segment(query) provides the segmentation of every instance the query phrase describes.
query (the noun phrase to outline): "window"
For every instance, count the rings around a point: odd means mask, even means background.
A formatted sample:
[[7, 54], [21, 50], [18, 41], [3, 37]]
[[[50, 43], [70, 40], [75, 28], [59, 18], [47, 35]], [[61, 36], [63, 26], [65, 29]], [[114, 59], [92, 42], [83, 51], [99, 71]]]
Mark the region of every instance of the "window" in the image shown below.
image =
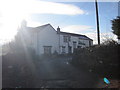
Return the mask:
[[80, 45], [84, 45], [86, 44], [80, 41], [78, 41], [78, 44]]
[[51, 54], [51, 50], [52, 46], [44, 46], [44, 54]]
[[81, 46], [76, 47], [79, 48], [81, 48]]
[[65, 42], [71, 41], [71, 36], [63, 36], [64, 43]]
[[63, 36], [64, 42], [68, 42], [68, 37], [67, 36]]

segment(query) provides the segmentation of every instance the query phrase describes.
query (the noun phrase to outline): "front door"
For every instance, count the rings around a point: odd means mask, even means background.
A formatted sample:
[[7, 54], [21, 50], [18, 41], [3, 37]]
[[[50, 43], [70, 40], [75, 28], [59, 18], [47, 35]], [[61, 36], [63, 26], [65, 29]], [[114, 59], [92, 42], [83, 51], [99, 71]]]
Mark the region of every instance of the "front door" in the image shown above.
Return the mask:
[[70, 46], [68, 46], [68, 53], [72, 53], [72, 47]]

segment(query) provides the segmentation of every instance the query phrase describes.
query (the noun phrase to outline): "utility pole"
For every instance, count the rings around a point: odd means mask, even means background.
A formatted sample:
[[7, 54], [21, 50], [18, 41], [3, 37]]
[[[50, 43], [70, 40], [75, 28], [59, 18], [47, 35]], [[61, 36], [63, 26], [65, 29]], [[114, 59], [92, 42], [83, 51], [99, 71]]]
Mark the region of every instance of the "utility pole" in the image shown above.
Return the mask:
[[97, 33], [98, 41], [98, 45], [100, 45], [100, 37], [99, 24], [99, 18], [98, 11], [98, 7], [97, 0], [95, 0], [96, 11], [96, 15], [97, 25]]

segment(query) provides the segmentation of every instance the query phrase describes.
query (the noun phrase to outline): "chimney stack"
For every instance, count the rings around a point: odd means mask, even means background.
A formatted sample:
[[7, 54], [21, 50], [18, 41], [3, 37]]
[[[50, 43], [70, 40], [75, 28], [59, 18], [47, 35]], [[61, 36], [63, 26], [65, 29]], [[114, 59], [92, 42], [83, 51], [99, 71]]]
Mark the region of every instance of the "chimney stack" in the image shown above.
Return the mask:
[[25, 20], [24, 19], [21, 23], [21, 28], [23, 28], [27, 27], [27, 21]]
[[58, 25], [57, 32], [59, 35], [60, 33], [60, 29]]

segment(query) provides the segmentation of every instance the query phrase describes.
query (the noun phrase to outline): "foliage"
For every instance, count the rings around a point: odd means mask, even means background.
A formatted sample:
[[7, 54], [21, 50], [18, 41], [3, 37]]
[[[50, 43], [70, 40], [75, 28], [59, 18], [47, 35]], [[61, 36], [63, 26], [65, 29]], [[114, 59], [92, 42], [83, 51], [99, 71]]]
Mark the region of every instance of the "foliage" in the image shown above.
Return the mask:
[[118, 43], [112, 39], [108, 39], [104, 40], [105, 41], [101, 44], [104, 45], [110, 46], [113, 45], [117, 45]]
[[112, 20], [111, 23], [112, 21], [112, 27], [113, 33], [117, 35], [119, 40], [120, 38], [120, 17], [118, 16], [117, 18]]
[[13, 88], [17, 87], [26, 88], [30, 88], [35, 87], [36, 84], [35, 83], [37, 80], [37, 75], [35, 63], [36, 63], [35, 60], [39, 59], [36, 57], [38, 57], [35, 53], [35, 52], [32, 48], [28, 46], [25, 40], [23, 35], [24, 31], [22, 30], [23, 31], [19, 31], [15, 38], [15, 40], [11, 42], [7, 43], [3, 45], [2, 50], [5, 53], [2, 56], [2, 87], [5, 88]]
[[[2, 48], [6, 54], [2, 55], [2, 72], [3, 76], [2, 79], [3, 85], [2, 83], [3, 87], [3, 88], [12, 87], [10, 88], [21, 87], [23, 88], [26, 87], [30, 88], [34, 87], [36, 78], [36, 74], [37, 75], [35, 71], [36, 69], [35, 65], [35, 61], [37, 57], [34, 50], [29, 47], [24, 47], [19, 45], [15, 42], [11, 42], [7, 44]], [[6, 49], [7, 47], [8, 51], [6, 53]]]
[[24, 88], [25, 87], [29, 87], [27, 88], [32, 87], [30, 88], [34, 87], [34, 83], [36, 75], [35, 76], [35, 71], [31, 68], [33, 67], [32, 65], [32, 61], [30, 62], [27, 60], [24, 54], [12, 54], [8, 53], [10, 54], [4, 55], [2, 57], [2, 61], [3, 59], [2, 66], [3, 64], [2, 69], [2, 76], [3, 74], [2, 79], [2, 87], [5, 88], [11, 88], [20, 87]]
[[85, 48], [77, 49], [74, 54], [73, 57], [71, 64], [72, 64], [77, 67], [79, 68], [83, 67], [84, 68], [88, 71], [91, 70], [96, 73], [102, 76], [104, 76], [117, 77], [118, 73], [118, 50], [119, 46], [114, 40], [111, 40], [107, 41], [100, 45], [97, 45]]

